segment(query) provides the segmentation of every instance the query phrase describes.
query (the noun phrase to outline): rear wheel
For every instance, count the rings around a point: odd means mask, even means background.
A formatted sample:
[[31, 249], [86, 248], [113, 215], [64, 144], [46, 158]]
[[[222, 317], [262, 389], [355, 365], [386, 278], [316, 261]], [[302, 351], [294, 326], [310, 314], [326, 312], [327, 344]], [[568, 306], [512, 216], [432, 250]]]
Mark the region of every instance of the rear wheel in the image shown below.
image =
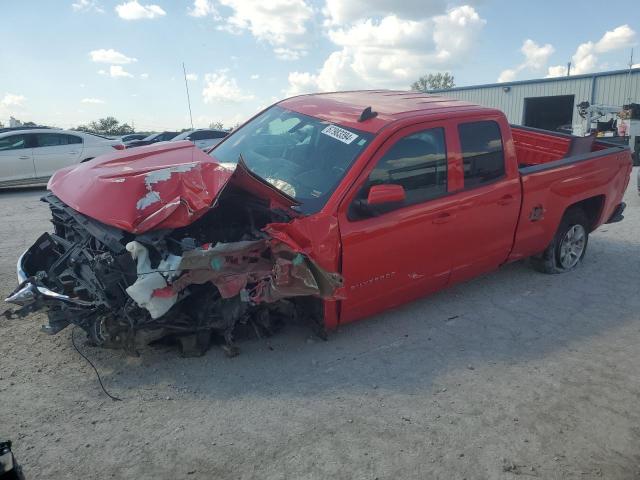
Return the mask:
[[543, 253], [537, 256], [531, 258], [531, 264], [533, 268], [541, 272], [551, 274], [564, 273], [575, 269], [579, 264], [585, 255], [588, 243], [589, 227], [589, 222], [587, 217], [581, 209], [573, 209], [566, 212], [556, 233], [551, 243]]

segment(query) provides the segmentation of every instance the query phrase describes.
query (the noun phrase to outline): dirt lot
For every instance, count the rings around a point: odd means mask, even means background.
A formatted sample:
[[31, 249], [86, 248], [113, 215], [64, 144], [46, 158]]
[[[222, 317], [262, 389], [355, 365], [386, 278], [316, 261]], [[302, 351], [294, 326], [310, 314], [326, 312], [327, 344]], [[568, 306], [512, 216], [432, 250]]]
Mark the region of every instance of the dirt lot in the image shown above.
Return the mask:
[[[52, 338], [38, 332], [44, 316], [21, 321], [0, 319], [0, 436], [14, 440], [15, 453], [31, 479], [52, 478], [326, 479], [501, 479], [537, 477], [543, 479], [640, 479], [640, 205], [634, 175], [626, 197], [628, 207], [625, 222], [602, 227], [591, 238], [586, 261], [576, 272], [559, 276], [542, 276], [521, 263], [372, 319], [342, 328], [326, 342], [312, 340], [304, 328], [292, 327], [273, 339], [243, 343], [241, 356], [228, 360], [219, 348], [211, 350], [204, 358], [183, 359], [170, 347], [147, 348], [138, 359], [116, 352], [82, 347], [98, 367], [108, 388], [124, 400], [115, 403], [102, 394], [92, 370], [71, 347], [69, 329]], [[41, 190], [0, 192], [0, 293], [4, 296], [14, 288], [14, 259], [47, 227], [48, 211], [38, 200]]]

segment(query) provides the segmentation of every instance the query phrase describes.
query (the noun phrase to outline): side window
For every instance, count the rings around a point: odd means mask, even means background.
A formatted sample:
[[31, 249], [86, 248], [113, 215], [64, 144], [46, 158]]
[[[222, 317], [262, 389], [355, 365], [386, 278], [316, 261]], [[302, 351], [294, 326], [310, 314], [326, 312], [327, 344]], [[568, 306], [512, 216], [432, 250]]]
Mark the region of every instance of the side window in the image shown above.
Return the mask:
[[406, 194], [406, 205], [416, 204], [442, 195], [447, 192], [447, 161], [444, 131], [441, 127], [422, 131], [403, 138], [396, 142], [379, 161], [369, 177], [368, 187], [381, 184], [395, 184], [403, 186]]
[[27, 148], [26, 143], [26, 135], [12, 135], [0, 139], [0, 151], [16, 150], [20, 149]]
[[464, 187], [468, 188], [490, 183], [504, 176], [505, 170], [502, 139], [498, 124], [492, 120], [460, 124], [458, 128], [463, 159], [464, 177]]
[[63, 135], [65, 136], [67, 140], [67, 144], [82, 144], [83, 142], [82, 138], [74, 135]]
[[213, 136], [212, 132], [206, 131], [197, 131], [190, 135], [191, 140], [203, 140], [213, 138]]
[[40, 133], [36, 135], [37, 147], [50, 147], [67, 145], [68, 143], [67, 139], [68, 135], [49, 133]]
[[215, 131], [217, 132], [213, 132], [213, 138], [217, 139], [226, 137], [228, 134], [227, 132]]

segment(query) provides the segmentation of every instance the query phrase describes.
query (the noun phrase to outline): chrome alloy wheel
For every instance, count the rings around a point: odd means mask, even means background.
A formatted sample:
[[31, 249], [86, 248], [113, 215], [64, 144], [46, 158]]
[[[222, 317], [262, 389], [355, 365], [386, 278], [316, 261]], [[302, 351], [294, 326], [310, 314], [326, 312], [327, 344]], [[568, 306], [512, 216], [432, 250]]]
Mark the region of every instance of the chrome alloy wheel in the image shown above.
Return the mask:
[[559, 259], [561, 266], [565, 269], [571, 269], [579, 262], [585, 250], [586, 242], [586, 232], [584, 227], [580, 224], [575, 224], [566, 232], [560, 244]]

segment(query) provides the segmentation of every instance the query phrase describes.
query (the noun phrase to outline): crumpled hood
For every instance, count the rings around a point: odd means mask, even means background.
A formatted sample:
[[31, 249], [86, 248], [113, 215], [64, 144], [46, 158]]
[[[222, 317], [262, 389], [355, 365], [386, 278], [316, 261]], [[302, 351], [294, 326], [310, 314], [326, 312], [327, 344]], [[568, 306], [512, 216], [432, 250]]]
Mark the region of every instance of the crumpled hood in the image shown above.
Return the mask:
[[298, 203], [250, 172], [241, 160], [235, 169], [224, 166], [188, 141], [162, 143], [103, 155], [93, 160], [59, 170], [50, 179], [48, 187], [58, 198], [75, 210], [96, 220], [132, 233], [139, 234], [150, 230], [188, 226], [199, 218], [211, 207], [226, 185], [231, 182], [256, 195], [269, 201], [272, 207], [288, 208]]

